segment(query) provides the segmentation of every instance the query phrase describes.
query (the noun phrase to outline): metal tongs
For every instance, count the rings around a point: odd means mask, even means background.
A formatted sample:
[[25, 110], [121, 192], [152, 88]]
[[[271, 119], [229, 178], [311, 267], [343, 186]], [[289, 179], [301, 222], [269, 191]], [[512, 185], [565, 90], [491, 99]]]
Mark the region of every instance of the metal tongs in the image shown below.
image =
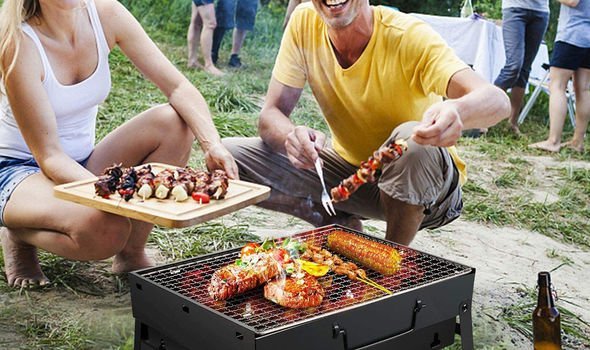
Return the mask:
[[315, 162], [315, 168], [322, 185], [321, 203], [328, 214], [331, 216], [337, 215], [333, 206], [332, 200], [326, 189], [320, 158], [318, 157]]

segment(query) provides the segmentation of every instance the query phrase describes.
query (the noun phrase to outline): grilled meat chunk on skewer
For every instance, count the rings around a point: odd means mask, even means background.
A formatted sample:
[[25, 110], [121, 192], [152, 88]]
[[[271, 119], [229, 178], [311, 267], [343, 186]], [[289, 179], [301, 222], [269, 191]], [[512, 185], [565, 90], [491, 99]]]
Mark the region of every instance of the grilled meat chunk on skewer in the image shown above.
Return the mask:
[[105, 198], [109, 198], [111, 194], [115, 193], [120, 179], [123, 174], [123, 171], [120, 164], [114, 164], [114, 165], [105, 169], [103, 173], [94, 184], [95, 189], [95, 193], [99, 196]]
[[121, 177], [119, 183], [117, 187], [117, 191], [122, 198], [126, 201], [128, 201], [132, 198], [135, 191], [137, 179], [137, 174], [134, 168], [130, 167], [131, 168], [125, 168]]
[[331, 197], [334, 202], [339, 202], [347, 200], [351, 194], [355, 192], [362, 184], [369, 182], [374, 182], [382, 165], [399, 159], [407, 149], [407, 143], [403, 140], [396, 140], [388, 145], [379, 149], [366, 161], [362, 162], [356, 173], [341, 181], [339, 185], [330, 190]]
[[227, 191], [229, 184], [227, 174], [222, 170], [216, 169], [218, 170], [214, 170], [211, 176], [210, 182], [207, 187], [207, 194], [209, 194], [211, 198], [218, 199], [223, 199], [227, 193]]
[[137, 189], [136, 194], [144, 200], [151, 197], [155, 192], [155, 183], [154, 185], [155, 176], [152, 170], [151, 165], [148, 164], [137, 170], [137, 175], [138, 179], [136, 183], [136, 187]]
[[158, 173], [154, 179], [155, 191], [155, 196], [160, 199], [164, 199], [168, 198], [171, 188], [172, 190], [174, 180], [174, 176], [173, 172], [169, 169], [165, 169]]

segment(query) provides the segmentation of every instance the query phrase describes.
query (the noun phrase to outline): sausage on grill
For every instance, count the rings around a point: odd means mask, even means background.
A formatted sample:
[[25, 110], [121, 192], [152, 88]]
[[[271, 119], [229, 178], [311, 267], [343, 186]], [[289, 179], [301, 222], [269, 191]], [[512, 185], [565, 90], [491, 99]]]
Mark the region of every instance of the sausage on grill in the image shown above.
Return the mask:
[[384, 275], [390, 275], [396, 273], [400, 267], [402, 258], [398, 251], [393, 247], [374, 241], [362, 237], [354, 234], [342, 231], [335, 231], [327, 236], [327, 241], [328, 247], [332, 250]]

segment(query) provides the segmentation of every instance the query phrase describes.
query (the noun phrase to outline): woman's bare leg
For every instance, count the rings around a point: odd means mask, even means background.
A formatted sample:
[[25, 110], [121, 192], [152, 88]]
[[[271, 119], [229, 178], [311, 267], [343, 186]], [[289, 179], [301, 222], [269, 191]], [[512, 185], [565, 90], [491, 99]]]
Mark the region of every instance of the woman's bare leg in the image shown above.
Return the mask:
[[189, 26], [187, 33], [187, 37], [188, 59], [187, 66], [191, 68], [202, 68], [202, 65], [199, 63], [198, 58], [199, 39], [201, 35], [202, 27], [202, 22], [201, 18], [198, 13], [197, 7], [193, 2], [191, 9], [191, 18]]
[[540, 149], [551, 152], [558, 152], [560, 149], [562, 134], [567, 111], [567, 98], [565, 94], [567, 84], [573, 73], [573, 71], [561, 68], [551, 67], [550, 70], [550, 81], [549, 85], [550, 89], [550, 100], [549, 104], [550, 124], [549, 136], [547, 140], [529, 145], [528, 147]]
[[[151, 261], [145, 256], [144, 247], [152, 225], [125, 218], [66, 201], [60, 200], [53, 196], [54, 183], [41, 174], [35, 174], [24, 180], [15, 190], [5, 208], [4, 219], [10, 230], [2, 230], [3, 250], [8, 280], [16, 286], [32, 283], [43, 283], [46, 279], [39, 267], [34, 246], [69, 259], [78, 260], [100, 260], [116, 255], [113, 265], [114, 272], [123, 272], [150, 265]], [[189, 157], [194, 136], [188, 127], [171, 106], [163, 105], [151, 109], [141, 114], [119, 127], [98, 144], [88, 162], [87, 168], [96, 174], [102, 172], [104, 168], [116, 162], [128, 166], [155, 161], [181, 166], [185, 165]]]
[[[107, 136], [97, 146], [88, 163], [88, 168], [94, 173], [102, 172], [104, 168], [115, 162], [121, 162], [126, 166], [132, 166], [144, 163], [157, 162], [178, 166], [185, 166], [188, 161], [194, 140], [194, 136], [188, 127], [176, 112], [170, 105], [161, 105], [148, 110], [127, 122]], [[113, 272], [121, 273], [153, 265], [153, 261], [146, 256], [144, 247], [154, 225], [136, 220], [131, 220], [131, 233], [126, 245], [115, 257], [113, 263]], [[129, 135], [136, 136], [130, 139]]]
[[566, 143], [565, 146], [581, 153], [584, 151], [584, 140], [590, 118], [590, 69], [580, 68], [574, 72], [575, 104], [576, 102], [576, 126], [572, 140]]

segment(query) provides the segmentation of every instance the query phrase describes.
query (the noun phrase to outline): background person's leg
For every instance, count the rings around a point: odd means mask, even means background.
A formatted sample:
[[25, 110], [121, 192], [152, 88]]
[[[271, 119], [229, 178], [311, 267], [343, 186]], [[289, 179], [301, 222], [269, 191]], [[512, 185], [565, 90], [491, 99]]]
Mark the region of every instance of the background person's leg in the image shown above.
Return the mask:
[[219, 56], [219, 52], [225, 33], [235, 27], [235, 22], [236, 0], [218, 0], [215, 9], [215, 13], [217, 25], [213, 34], [211, 55], [213, 63], [217, 64], [217, 61]]
[[[584, 140], [590, 118], [590, 68], [578, 68], [574, 73], [574, 81], [573, 79], [575, 93], [576, 113], [576, 126], [572, 140], [565, 145], [578, 152], [584, 152]], [[590, 55], [588, 55], [588, 59], [590, 62]]]
[[527, 23], [526, 10], [518, 8], [508, 8], [503, 10], [503, 18], [502, 29], [506, 62], [495, 81], [494, 84], [504, 90], [512, 89], [510, 96], [512, 109], [510, 119], [511, 127], [517, 134], [521, 133], [518, 129], [517, 118], [521, 106], [524, 93], [524, 89], [513, 89], [517, 84], [518, 78], [523, 65], [525, 54], [525, 31]]
[[258, 0], [237, 0], [236, 10], [235, 27], [232, 37], [232, 49], [230, 59], [228, 65], [235, 68], [241, 67], [242, 63], [239, 55], [243, 46], [247, 32], [254, 30], [255, 21], [258, 5]]
[[539, 142], [529, 145], [529, 147], [543, 150], [551, 152], [556, 152], [560, 151], [563, 128], [567, 112], [567, 98], [565, 93], [568, 81], [573, 74], [572, 70], [554, 67], [550, 67], [550, 79], [549, 86], [550, 90], [549, 107], [550, 126], [548, 138], [544, 141]]
[[201, 46], [201, 51], [204, 61], [204, 69], [206, 72], [216, 76], [222, 76], [225, 74], [215, 66], [212, 60], [212, 43], [214, 31], [217, 25], [216, 20], [214, 4], [212, 3], [201, 6], [198, 7], [199, 14], [202, 19], [203, 25], [200, 38]]
[[189, 26], [187, 33], [187, 41], [188, 57], [187, 66], [193, 68], [198, 68], [202, 67], [198, 60], [197, 54], [199, 45], [199, 39], [201, 34], [202, 26], [202, 22], [200, 17], [198, 14], [197, 6], [192, 2], [191, 11], [191, 18]]
[[548, 24], [549, 14], [537, 11], [527, 10], [527, 13], [524, 32], [524, 53], [523, 62], [520, 71], [517, 76], [518, 77], [511, 90], [510, 98], [511, 104], [511, 112], [509, 120], [512, 128], [516, 134], [521, 134], [518, 125], [518, 117], [522, 108], [525, 90], [527, 85], [531, 70], [531, 66], [536, 56], [538, 51]]

